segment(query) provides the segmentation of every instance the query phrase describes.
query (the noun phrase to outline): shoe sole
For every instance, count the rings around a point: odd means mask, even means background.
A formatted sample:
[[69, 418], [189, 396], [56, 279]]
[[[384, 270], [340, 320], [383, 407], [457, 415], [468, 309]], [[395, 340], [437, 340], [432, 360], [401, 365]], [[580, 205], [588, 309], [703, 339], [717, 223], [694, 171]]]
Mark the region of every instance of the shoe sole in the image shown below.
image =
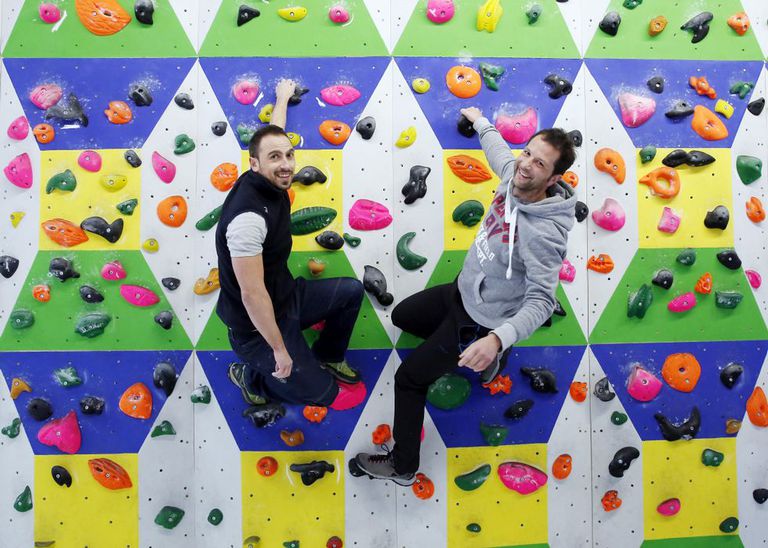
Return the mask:
[[405, 480], [409, 483], [403, 483], [403, 480], [399, 480], [395, 478], [374, 475], [365, 470], [359, 462], [356, 456], [350, 460], [349, 467], [350, 473], [355, 477], [367, 476], [370, 480], [376, 480], [391, 481], [401, 486], [406, 487], [412, 486], [416, 481], [415, 474], [412, 480]]
[[251, 398], [248, 392], [244, 386], [240, 383], [232, 373], [232, 368], [228, 368], [227, 375], [230, 381], [241, 390], [241, 395], [245, 402], [251, 405], [265, 405], [271, 402], [265, 398], [261, 398], [255, 401]]

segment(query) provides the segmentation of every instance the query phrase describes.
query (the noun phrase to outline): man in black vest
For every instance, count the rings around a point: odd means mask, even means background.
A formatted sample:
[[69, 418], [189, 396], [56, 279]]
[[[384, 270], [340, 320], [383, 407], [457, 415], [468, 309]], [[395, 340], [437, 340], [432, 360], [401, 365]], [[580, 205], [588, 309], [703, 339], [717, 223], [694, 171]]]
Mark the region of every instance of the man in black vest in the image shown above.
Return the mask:
[[[246, 402], [254, 406], [266, 405], [270, 400], [346, 409], [363, 402], [366, 391], [358, 372], [349, 366], [344, 358], [363, 297], [363, 287], [359, 280], [352, 278], [316, 280], [294, 279], [287, 265], [292, 246], [290, 227], [290, 202], [287, 191], [291, 185], [295, 168], [294, 148], [283, 129], [286, 123], [288, 99], [294, 94], [295, 82], [281, 79], [276, 88], [276, 98], [270, 124], [257, 130], [249, 144], [250, 168], [240, 176], [225, 200], [216, 233], [216, 244], [221, 289], [216, 310], [227, 327], [232, 347], [241, 363], [229, 364], [229, 379], [239, 387]], [[301, 331], [324, 320], [325, 326], [313, 347], [309, 348]]]

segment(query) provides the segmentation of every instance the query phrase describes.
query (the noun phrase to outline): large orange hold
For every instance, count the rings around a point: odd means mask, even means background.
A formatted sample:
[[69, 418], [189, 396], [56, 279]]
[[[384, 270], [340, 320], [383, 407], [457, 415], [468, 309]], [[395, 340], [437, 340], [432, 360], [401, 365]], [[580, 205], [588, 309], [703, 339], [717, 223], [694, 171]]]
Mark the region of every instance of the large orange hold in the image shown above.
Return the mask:
[[763, 222], [766, 218], [766, 213], [764, 209], [761, 201], [756, 197], [751, 197], [749, 201], [746, 202], [746, 210], [748, 218], [755, 223]]
[[321, 423], [326, 416], [328, 412], [327, 407], [317, 406], [305, 406], [303, 410], [303, 414], [306, 419], [311, 422], [316, 423]]
[[125, 414], [130, 417], [140, 419], [147, 419], [151, 417], [152, 411], [152, 396], [147, 386], [140, 382], [130, 386], [122, 395], [119, 401], [119, 409]]
[[42, 144], [46, 144], [50, 143], [54, 140], [55, 136], [55, 130], [50, 124], [42, 123], [37, 125], [33, 129], [33, 133], [37, 141]]
[[471, 184], [480, 183], [491, 179], [492, 175], [483, 163], [479, 160], [470, 156], [461, 154], [448, 157], [447, 160], [448, 165], [452, 172], [463, 181]]
[[695, 291], [702, 294], [711, 294], [713, 281], [711, 274], [707, 272], [700, 277], [697, 282], [695, 286]]
[[260, 458], [257, 462], [257, 471], [261, 476], [268, 477], [272, 476], [276, 473], [278, 468], [278, 463], [273, 457], [267, 456]]
[[732, 28], [738, 35], [743, 36], [749, 30], [750, 26], [750, 22], [749, 18], [746, 13], [740, 12], [735, 14], [728, 18], [727, 22], [728, 26]]
[[116, 0], [75, 0], [75, 7], [78, 17], [87, 30], [96, 35], [101, 36], [111, 35], [117, 33], [130, 23], [131, 17]]
[[112, 460], [105, 458], [98, 458], [88, 460], [88, 465], [91, 473], [95, 480], [104, 487], [113, 490], [123, 489], [132, 487], [132, 482], [130, 476], [124, 468]]
[[768, 401], [762, 387], [756, 387], [746, 404], [747, 414], [753, 425], [760, 427], [768, 427]]
[[605, 511], [608, 512], [618, 509], [622, 505], [622, 500], [618, 496], [618, 492], [615, 490], [608, 490], [601, 499], [601, 503]]
[[711, 110], [706, 107], [701, 105], [694, 106], [694, 116], [692, 117], [691, 126], [694, 131], [705, 140], [712, 141], [722, 140], [728, 137], [728, 130], [722, 121]]
[[462, 65], [457, 65], [448, 70], [446, 74], [446, 84], [450, 92], [454, 95], [460, 98], [470, 98], [475, 96], [481, 91], [482, 79], [479, 73], [472, 68]]
[[624, 160], [620, 153], [610, 148], [601, 148], [596, 154], [594, 158], [594, 164], [597, 170], [606, 173], [612, 177], [617, 183], [621, 184], [624, 182], [626, 174], [626, 165]]
[[186, 219], [188, 211], [187, 203], [183, 197], [179, 195], [174, 195], [162, 200], [157, 207], [157, 213], [158, 217], [163, 224], [173, 227], [178, 227], [182, 225]]
[[711, 86], [708, 82], [706, 76], [696, 77], [693, 76], [689, 78], [689, 85], [700, 95], [704, 95], [712, 99], [717, 98], [717, 92]]
[[585, 382], [575, 381], [570, 384], [569, 393], [573, 400], [580, 403], [586, 400], [587, 394], [587, 385]]
[[238, 167], [233, 163], [221, 163], [212, 172], [210, 176], [210, 183], [219, 191], [225, 192], [231, 189], [238, 177]]
[[55, 218], [43, 222], [41, 225], [45, 234], [54, 242], [64, 247], [72, 247], [88, 241], [89, 238], [83, 229], [67, 220], [59, 218]]
[[587, 262], [587, 268], [596, 272], [606, 274], [611, 272], [614, 268], [614, 262], [610, 255], [601, 253], [597, 257], [593, 256], [590, 257]]
[[333, 120], [324, 120], [318, 128], [321, 135], [325, 140], [334, 145], [341, 145], [347, 141], [351, 133], [351, 127], [343, 122]]
[[679, 193], [681, 184], [678, 173], [675, 169], [664, 166], [656, 169], [647, 174], [640, 179], [638, 183], [648, 186], [651, 190], [653, 194], [661, 198], [668, 199], [672, 198]]
[[432, 497], [435, 489], [432, 480], [422, 473], [416, 473], [416, 481], [411, 485], [413, 493], [416, 497], [422, 500], [426, 500]]
[[663, 378], [671, 388], [683, 392], [691, 392], [696, 386], [699, 380], [701, 373], [701, 366], [693, 354], [687, 353], [676, 353], [668, 356], [663, 365], [661, 373]]
[[562, 454], [557, 457], [553, 463], [552, 468], [552, 475], [557, 479], [562, 480], [567, 478], [570, 474], [572, 470], [572, 457], [568, 454]]

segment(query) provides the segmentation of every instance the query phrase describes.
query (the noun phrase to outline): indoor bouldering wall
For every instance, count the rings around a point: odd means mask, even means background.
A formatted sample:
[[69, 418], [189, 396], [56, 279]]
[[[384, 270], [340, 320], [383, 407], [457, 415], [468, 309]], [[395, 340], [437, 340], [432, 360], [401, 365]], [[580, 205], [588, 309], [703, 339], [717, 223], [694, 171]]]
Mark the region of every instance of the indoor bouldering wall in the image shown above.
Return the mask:
[[[471, 547], [526, 546], [762, 546], [768, 536], [766, 360], [768, 349], [765, 234], [766, 70], [768, 5], [760, 0], [423, 0], [296, 2], [285, 0], [2, 0], [0, 15], [0, 424], [0, 547], [186, 546]], [[474, 136], [461, 129], [459, 109], [476, 105], [498, 127], [516, 155], [537, 128], [563, 127], [577, 145], [577, 160], [565, 177], [579, 200], [551, 320], [512, 349], [506, 369], [487, 386], [463, 369], [441, 381], [448, 397], [429, 398], [418, 484], [412, 488], [353, 476], [347, 463], [356, 453], [390, 445], [395, 371], [420, 341], [394, 327], [389, 315], [396, 304], [418, 290], [454, 280], [499, 182]], [[254, 415], [226, 374], [233, 359], [225, 328], [214, 311], [219, 288], [213, 235], [224, 197], [248, 163], [247, 140], [270, 116], [279, 79], [292, 77], [304, 91], [288, 109], [288, 127], [302, 178], [291, 187], [294, 215], [326, 207], [309, 234], [296, 234], [289, 266], [297, 277], [358, 277], [378, 268], [393, 298], [367, 290], [347, 358], [361, 372], [368, 392], [364, 404], [348, 411], [285, 405], [277, 418]], [[343, 246], [331, 251], [315, 239], [326, 230]], [[317, 478], [302, 477], [300, 464], [323, 462]], [[305, 332], [310, 341], [322, 324]]]

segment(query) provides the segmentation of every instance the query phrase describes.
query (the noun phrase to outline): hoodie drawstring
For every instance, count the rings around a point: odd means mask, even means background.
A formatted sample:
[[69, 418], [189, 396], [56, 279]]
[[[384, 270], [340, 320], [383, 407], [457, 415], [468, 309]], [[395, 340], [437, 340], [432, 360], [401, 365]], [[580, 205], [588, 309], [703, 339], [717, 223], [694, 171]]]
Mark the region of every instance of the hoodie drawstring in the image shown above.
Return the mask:
[[506, 278], [507, 280], [511, 279], [512, 273], [512, 256], [514, 248], [514, 237], [516, 229], [516, 224], [518, 212], [518, 208], [516, 207], [510, 209], [510, 192], [511, 180], [507, 185], [507, 193], [505, 199], [505, 223], [509, 224], [508, 241], [508, 263], [506, 273]]

